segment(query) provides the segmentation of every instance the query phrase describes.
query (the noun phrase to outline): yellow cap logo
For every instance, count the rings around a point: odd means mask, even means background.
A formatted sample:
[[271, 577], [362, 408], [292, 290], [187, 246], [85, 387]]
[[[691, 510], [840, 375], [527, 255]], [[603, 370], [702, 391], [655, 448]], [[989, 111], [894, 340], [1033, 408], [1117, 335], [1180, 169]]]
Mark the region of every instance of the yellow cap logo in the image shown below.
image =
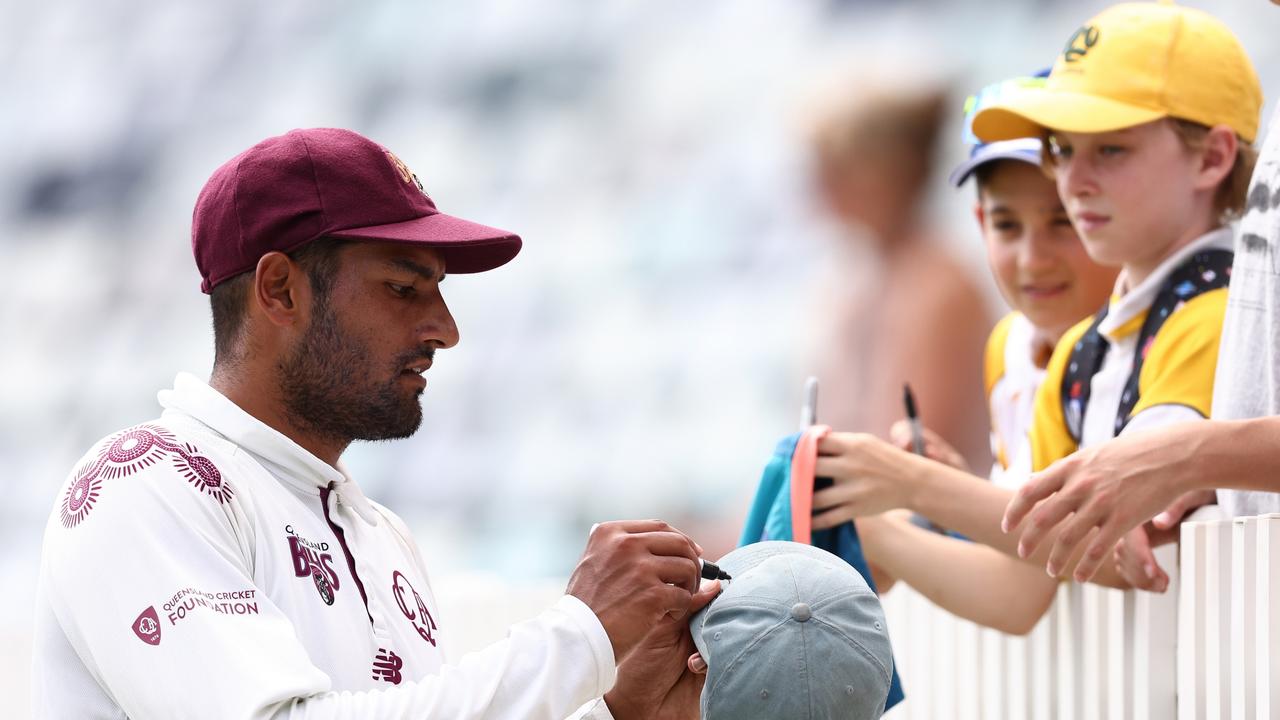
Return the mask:
[[1088, 25], [1080, 28], [1071, 36], [1063, 51], [1063, 60], [1068, 63], [1075, 62], [1084, 57], [1099, 40], [1100, 32], [1095, 26]]

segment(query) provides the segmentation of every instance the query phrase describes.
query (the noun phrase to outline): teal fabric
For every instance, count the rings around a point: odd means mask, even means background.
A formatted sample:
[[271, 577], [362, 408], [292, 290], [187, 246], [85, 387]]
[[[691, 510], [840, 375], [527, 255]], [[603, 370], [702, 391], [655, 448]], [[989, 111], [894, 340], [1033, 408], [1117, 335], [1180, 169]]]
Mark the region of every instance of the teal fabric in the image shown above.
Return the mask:
[[792, 512], [790, 488], [790, 465], [801, 434], [797, 433], [786, 437], [779, 441], [764, 471], [739, 542], [739, 547], [760, 541], [777, 540], [791, 541], [794, 536], [791, 518]]
[[[766, 466], [749, 512], [739, 543], [739, 547], [770, 540], [789, 541], [795, 540], [792, 519], [791, 486], [791, 467], [794, 454], [801, 434], [797, 433], [780, 440]], [[854, 522], [847, 522], [836, 528], [812, 531], [810, 544], [841, 557], [859, 572], [874, 592], [876, 587], [862, 549]], [[893, 707], [905, 697], [895, 663], [885, 710]], [[830, 479], [815, 478], [815, 490], [831, 483]]]

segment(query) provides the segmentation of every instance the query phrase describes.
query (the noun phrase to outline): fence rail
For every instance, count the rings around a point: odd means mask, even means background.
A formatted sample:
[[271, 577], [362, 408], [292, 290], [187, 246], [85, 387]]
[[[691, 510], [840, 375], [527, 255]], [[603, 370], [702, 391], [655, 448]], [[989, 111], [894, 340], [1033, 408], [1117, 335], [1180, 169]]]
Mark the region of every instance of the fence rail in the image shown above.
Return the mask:
[[1123, 720], [1246, 720], [1280, 717], [1280, 514], [1254, 518], [1194, 520], [1183, 524], [1180, 545], [1157, 549], [1157, 558], [1170, 575], [1169, 591], [1161, 595], [1067, 583], [1060, 586], [1050, 611], [1026, 637], [1010, 636], [957, 618], [901, 584], [885, 595], [884, 604], [908, 700], [885, 715], [891, 720], [946, 719], [1072, 720], [1076, 718]]

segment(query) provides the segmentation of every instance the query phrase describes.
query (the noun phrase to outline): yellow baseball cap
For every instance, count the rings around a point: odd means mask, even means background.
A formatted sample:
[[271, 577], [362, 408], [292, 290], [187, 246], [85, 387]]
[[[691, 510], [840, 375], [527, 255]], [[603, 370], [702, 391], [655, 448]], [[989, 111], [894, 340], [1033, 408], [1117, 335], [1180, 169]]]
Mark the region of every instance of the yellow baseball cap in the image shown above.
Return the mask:
[[972, 122], [973, 133], [984, 142], [1039, 136], [1047, 129], [1086, 133], [1118, 130], [1170, 116], [1210, 126], [1225, 124], [1250, 144], [1256, 138], [1263, 96], [1255, 69], [1236, 37], [1223, 23], [1205, 12], [1168, 3], [1122, 3], [1104, 10], [1072, 34], [1043, 86], [1020, 89], [976, 114]]

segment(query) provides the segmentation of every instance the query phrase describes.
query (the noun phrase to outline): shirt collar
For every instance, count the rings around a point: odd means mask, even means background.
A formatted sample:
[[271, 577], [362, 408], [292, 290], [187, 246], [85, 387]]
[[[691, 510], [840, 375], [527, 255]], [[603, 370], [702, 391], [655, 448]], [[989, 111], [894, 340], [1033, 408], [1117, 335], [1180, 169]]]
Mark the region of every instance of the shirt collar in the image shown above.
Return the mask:
[[191, 374], [183, 372], [177, 375], [172, 389], [160, 390], [158, 400], [165, 409], [165, 414], [174, 413], [185, 415], [206, 426], [254, 457], [276, 477], [305, 491], [329, 487], [364, 520], [373, 526], [377, 524], [376, 514], [356, 483], [351, 479], [341, 461], [335, 469], [278, 431], [249, 414], [208, 384]]
[[1098, 332], [1112, 343], [1139, 331], [1146, 314], [1167, 277], [1189, 257], [1199, 252], [1214, 249], [1233, 250], [1232, 228], [1223, 226], [1200, 236], [1168, 257], [1141, 283], [1123, 295], [1118, 292], [1123, 277], [1117, 279], [1117, 291], [1111, 298], [1107, 315], [1098, 326]]

